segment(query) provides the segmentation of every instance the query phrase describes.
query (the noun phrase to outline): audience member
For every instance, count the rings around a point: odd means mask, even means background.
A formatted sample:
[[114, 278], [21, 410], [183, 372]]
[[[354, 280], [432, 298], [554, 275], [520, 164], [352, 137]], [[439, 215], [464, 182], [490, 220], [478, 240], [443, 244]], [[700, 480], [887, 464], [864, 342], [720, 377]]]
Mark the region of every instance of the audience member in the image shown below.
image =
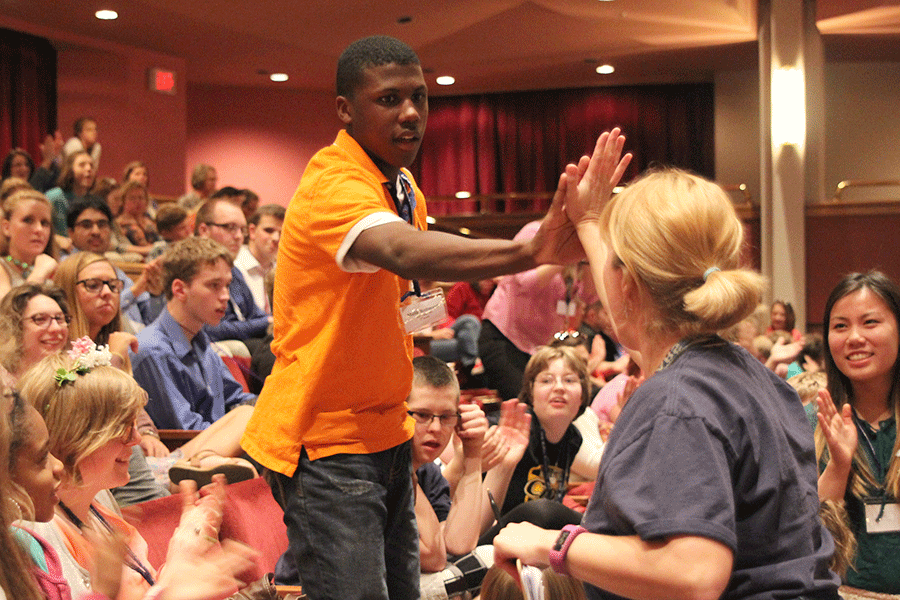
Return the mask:
[[101, 146], [98, 140], [98, 128], [96, 120], [90, 117], [83, 116], [76, 120], [73, 126], [74, 135], [66, 141], [62, 149], [62, 157], [67, 160], [72, 155], [79, 152], [86, 152], [92, 158], [94, 169], [99, 169], [101, 150]]
[[123, 206], [121, 212], [117, 218], [116, 222], [131, 244], [138, 248], [138, 252], [146, 256], [152, 248], [152, 244], [160, 239], [154, 221], [148, 214], [149, 200], [146, 186], [138, 181], [124, 182], [121, 188]]
[[579, 332], [587, 337], [587, 344], [590, 354], [588, 365], [589, 371], [593, 377], [609, 380], [624, 371], [629, 361], [628, 353], [621, 346], [616, 339], [608, 313], [600, 299], [587, 305], [584, 312]]
[[808, 333], [803, 336], [803, 345], [795, 361], [790, 364], [787, 373], [787, 379], [803, 372], [816, 372], [824, 370], [824, 343], [822, 335], [818, 333]]
[[[524, 272], [500, 278], [496, 289], [484, 308], [481, 331], [478, 343], [478, 351], [484, 366], [484, 376], [488, 387], [497, 390], [502, 400], [516, 397], [521, 389], [524, 370], [532, 354], [557, 332], [566, 329], [571, 302], [574, 307], [574, 298], [567, 298], [568, 288], [564, 275], [564, 267], [556, 265], [544, 265]], [[533, 239], [541, 224], [538, 220], [524, 226], [514, 238], [515, 242]]]
[[14, 193], [23, 190], [31, 190], [35, 189], [25, 180], [17, 177], [10, 177], [0, 182], [0, 202], [5, 202], [6, 199]]
[[156, 216], [156, 227], [162, 240], [156, 242], [147, 256], [147, 260], [151, 261], [162, 255], [170, 244], [192, 236], [192, 230], [188, 218], [188, 213], [181, 207], [174, 204], [165, 204], [158, 209]]
[[[485, 517], [491, 514], [481, 480], [481, 456], [483, 440], [488, 425], [483, 412], [476, 404], [459, 404], [459, 384], [446, 362], [432, 356], [423, 356], [413, 359], [413, 384], [407, 404], [408, 412], [416, 422], [412, 445], [412, 465], [416, 476], [415, 509], [419, 538], [421, 570], [427, 573], [440, 571], [446, 566], [448, 555], [464, 555], [475, 549]], [[444, 477], [436, 460], [455, 436], [460, 442], [460, 455], [456, 455], [446, 471], [453, 479], [452, 485]]]
[[792, 304], [777, 300], [772, 303], [770, 315], [770, 322], [769, 327], [765, 330], [767, 335], [777, 331], [786, 331], [792, 336], [792, 341], [797, 342], [802, 341], [803, 334], [795, 326], [795, 315]]
[[28, 152], [20, 148], [13, 148], [4, 159], [2, 165], [2, 172], [0, 172], [0, 180], [4, 181], [11, 177], [16, 177], [24, 180], [29, 181], [35, 169], [35, 165], [33, 160]]
[[[34, 561], [29, 558], [31, 548], [20, 548], [22, 536], [12, 525], [14, 520], [20, 518], [24, 510], [17, 507], [21, 505], [21, 501], [15, 499], [11, 478], [18, 469], [18, 452], [27, 452], [32, 449], [21, 449], [26, 444], [31, 445], [30, 435], [17, 436], [25, 439], [15, 442], [19, 449], [14, 450], [9, 447], [13, 441], [10, 431], [13, 418], [13, 411], [24, 412], [22, 400], [13, 395], [11, 391], [4, 388], [3, 395], [0, 399], [0, 413], [0, 494], [5, 500], [0, 506], [0, 598], [20, 600], [44, 600], [55, 597], [45, 593], [38, 583], [41, 575], [30, 576], [34, 571]], [[48, 469], [52, 470], [56, 468], [55, 460], [44, 460], [42, 443], [32, 450], [43, 463], [36, 469], [46, 479], [50, 480], [54, 487], [58, 477], [47, 473]], [[59, 564], [54, 554], [42, 557], [44, 564], [53, 569]], [[85, 600], [109, 600], [101, 597]], [[42, 555], [46, 550], [46, 545], [42, 544]], [[16, 421], [24, 420], [17, 417]]]
[[237, 442], [251, 411], [256, 397], [244, 391], [212, 348], [204, 326], [216, 325], [224, 315], [229, 296], [228, 289], [232, 274], [232, 254], [220, 244], [204, 238], [189, 238], [173, 245], [163, 258], [164, 286], [167, 303], [158, 319], [138, 334], [138, 351], [130, 356], [135, 378], [149, 395], [147, 410], [158, 427], [165, 428], [201, 430], [224, 418], [233, 425], [238, 435], [228, 438]]
[[[476, 600], [525, 600], [519, 579], [515, 578], [496, 564], [489, 569], [484, 579], [480, 597]], [[583, 584], [576, 579], [556, 573], [550, 567], [542, 570], [543, 596], [544, 600], [586, 600]]]
[[53, 208], [53, 226], [55, 234], [65, 237], [67, 233], [66, 228], [66, 215], [71, 204], [77, 199], [83, 198], [89, 194], [94, 185], [96, 173], [92, 158], [87, 152], [80, 151], [67, 156], [66, 161], [59, 178], [58, 187], [49, 190], [46, 195]]
[[207, 164], [202, 163], [195, 166], [191, 175], [191, 183], [192, 191], [178, 199], [177, 204], [190, 213], [193, 212], [217, 190], [217, 174], [215, 168]]
[[240, 205], [247, 221], [250, 222], [252, 217], [257, 211], [259, 207], [259, 197], [256, 193], [249, 189], [243, 189], [241, 192], [241, 200]]
[[249, 240], [246, 245], [242, 245], [235, 259], [234, 265], [241, 273], [250, 291], [257, 306], [271, 316], [272, 310], [264, 289], [264, 278], [274, 267], [285, 214], [285, 207], [275, 204], [269, 204], [258, 209], [250, 218], [247, 225]]
[[856, 540], [856, 555], [846, 574], [846, 583], [853, 587], [885, 594], [900, 594], [900, 535], [896, 526], [897, 500], [900, 496], [900, 459], [898, 455], [897, 422], [900, 417], [900, 356], [898, 352], [898, 324], [900, 320], [900, 288], [882, 272], [848, 274], [838, 284], [827, 299], [824, 313], [825, 341], [824, 347], [828, 389], [819, 393], [819, 427], [815, 433], [821, 466], [825, 465], [819, 480], [819, 499], [845, 503], [848, 517], [843, 524]]
[[55, 135], [46, 135], [40, 147], [42, 156], [42, 162], [34, 168], [29, 180], [33, 188], [43, 193], [56, 186], [56, 183], [59, 177], [62, 158], [63, 139], [59, 131], [55, 131]]
[[0, 296], [5, 295], [12, 287], [26, 281], [40, 283], [53, 276], [57, 266], [51, 233], [51, 209], [47, 198], [37, 191], [25, 189], [12, 194], [3, 201], [3, 217], [0, 223], [4, 240], [5, 255], [0, 262]]
[[612, 199], [601, 166], [617, 163], [623, 141], [615, 129], [609, 137], [600, 141], [586, 170], [570, 167], [566, 169], [566, 213], [573, 221], [621, 343], [638, 351], [638, 362], [647, 377], [625, 406], [607, 443], [594, 491], [581, 525], [550, 532], [525, 523], [509, 525], [494, 539], [495, 561], [513, 574], [517, 558], [527, 565], [546, 566], [584, 581], [588, 598], [702, 597], [706, 598], [809, 597], [837, 599], [838, 577], [828, 569], [834, 545], [819, 519], [815, 491], [816, 464], [812, 440], [796, 393], [746, 352], [714, 334], [744, 319], [757, 303], [764, 282], [757, 273], [740, 267], [744, 229], [727, 194], [713, 183], [675, 169], [647, 174]]
[[[409, 441], [415, 426], [404, 405], [412, 383], [412, 344], [399, 315], [400, 296], [410, 288], [410, 279], [463, 281], [491, 277], [553, 261], [572, 262], [578, 250], [561, 210], [562, 187], [558, 191], [546, 226], [531, 241], [475, 240], [425, 230], [427, 212], [423, 196], [406, 169], [416, 157], [427, 118], [427, 88], [417, 56], [405, 43], [382, 35], [354, 42], [338, 60], [336, 109], [345, 127], [334, 143], [314, 155], [288, 208], [278, 258], [274, 310], [279, 324], [272, 347], [277, 359], [241, 444], [250, 455], [272, 471], [270, 486], [285, 512], [291, 555], [295, 557], [305, 593], [316, 599], [419, 598], [418, 540], [413, 520]], [[326, 482], [339, 471], [347, 486], [367, 491], [351, 498]]]
[[24, 283], [14, 287], [0, 300], [0, 365], [11, 376], [7, 383], [13, 385], [30, 368], [47, 356], [61, 352], [70, 343], [68, 326], [71, 319], [66, 294], [52, 282], [45, 281], [41, 283]]
[[231, 253], [231, 275], [225, 315], [216, 323], [209, 323], [205, 331], [211, 341], [238, 340], [244, 343], [251, 354], [266, 335], [272, 318], [257, 306], [252, 293], [238, 268], [232, 264], [241, 247], [247, 228], [243, 213], [238, 205], [223, 196], [211, 199], [202, 205], [196, 214], [195, 234], [202, 238], [208, 238], [220, 243]]
[[827, 389], [827, 377], [824, 371], [818, 371], [814, 372], [802, 372], [787, 379], [787, 383], [795, 389], [803, 405], [812, 429], [815, 430], [817, 423], [818, 405], [816, 400], [818, 396], [818, 391]]
[[573, 422], [584, 413], [590, 399], [586, 361], [571, 348], [543, 346], [538, 349], [527, 364], [518, 401], [527, 406], [531, 416], [528, 436], [508, 436], [506, 454], [497, 466], [488, 471], [485, 483], [493, 494], [504, 518], [482, 538], [481, 543], [489, 543], [504, 524], [524, 520], [556, 527], [580, 522], [581, 514], [563, 505], [562, 501], [568, 489], [571, 475], [577, 474], [582, 482], [596, 479], [603, 447], [599, 434], [596, 416], [591, 412], [593, 432], [586, 438]]
[[447, 293], [447, 312], [451, 318], [456, 319], [465, 314], [470, 314], [481, 320], [485, 306], [496, 287], [496, 281], [492, 279], [483, 279], [478, 281], [468, 282], [456, 282]]
[[[158, 574], [148, 560], [148, 546], [137, 530], [120, 516], [119, 507], [106, 490], [128, 482], [127, 459], [137, 441], [134, 421], [146, 396], [130, 376], [108, 365], [108, 356], [92, 346], [78, 349], [74, 357], [51, 356], [25, 375], [20, 392], [36, 409], [47, 425], [48, 437], [43, 451], [60, 458], [62, 465], [61, 483], [55, 490], [48, 485], [42, 486], [43, 495], [32, 504], [41, 506], [42, 516], [52, 516], [50, 523], [27, 522], [22, 524], [49, 543], [61, 561], [61, 574], [76, 599], [96, 591], [99, 583], [93, 563], [103, 536], [110, 532], [120, 535], [127, 548], [127, 557], [120, 569], [120, 590], [116, 598], [144, 598], [157, 583], [166, 594], [178, 590], [195, 592], [202, 588], [215, 591], [199, 597], [219, 598], [237, 591], [242, 584], [235, 575], [250, 566], [251, 551], [243, 550], [231, 557], [237, 561], [224, 560], [235, 549], [219, 543], [218, 535], [227, 494], [221, 479], [202, 497], [196, 493], [196, 485], [183, 487], [184, 511], [168, 548], [166, 567]], [[26, 476], [16, 480], [24, 488], [33, 487]], [[36, 419], [29, 419], [40, 434], [44, 433]], [[58, 496], [58, 504], [53, 515], [51, 507]], [[170, 570], [179, 578], [172, 581]]]
[[[120, 296], [120, 309], [127, 321], [125, 329], [135, 332], [152, 323], [163, 307], [159, 295], [161, 288], [161, 260], [154, 260], [147, 264], [138, 279], [134, 281], [120, 268], [110, 263], [117, 277], [124, 284]], [[82, 252], [87, 252], [103, 256], [110, 245], [112, 216], [110, 209], [100, 198], [88, 197], [73, 203], [67, 216], [68, 235], [73, 245], [72, 255]], [[156, 293], [151, 295], [150, 289]]]
[[149, 189], [149, 172], [146, 164], [141, 161], [132, 161], [124, 168], [122, 180], [123, 184], [133, 181], [140, 183], [146, 188]]

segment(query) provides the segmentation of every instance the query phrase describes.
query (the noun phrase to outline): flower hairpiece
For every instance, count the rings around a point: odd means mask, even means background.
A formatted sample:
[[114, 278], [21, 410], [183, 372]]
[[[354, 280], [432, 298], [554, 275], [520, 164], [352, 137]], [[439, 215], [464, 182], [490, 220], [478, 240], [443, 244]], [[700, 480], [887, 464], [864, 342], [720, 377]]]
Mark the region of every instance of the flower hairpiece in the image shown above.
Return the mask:
[[72, 342], [72, 347], [67, 354], [73, 362], [71, 369], [60, 368], [56, 371], [55, 378], [58, 386], [75, 381], [77, 375], [84, 375], [97, 366], [110, 366], [112, 355], [107, 345], [97, 346], [87, 335]]

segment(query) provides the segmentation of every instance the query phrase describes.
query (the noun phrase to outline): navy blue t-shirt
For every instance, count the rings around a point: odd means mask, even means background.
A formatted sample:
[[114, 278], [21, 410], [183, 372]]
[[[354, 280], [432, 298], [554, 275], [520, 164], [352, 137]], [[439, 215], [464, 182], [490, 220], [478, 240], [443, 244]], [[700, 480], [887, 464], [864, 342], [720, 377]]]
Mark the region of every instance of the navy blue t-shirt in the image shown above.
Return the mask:
[[434, 462], [423, 464], [416, 472], [419, 484], [425, 494], [435, 513], [439, 521], [442, 522], [446, 520], [451, 506], [451, 501], [449, 483], [443, 476], [439, 466]]
[[[733, 572], [723, 598], [794, 598], [800, 595], [835, 598], [839, 580], [828, 568], [835, 544], [818, 518], [817, 468], [812, 437], [801, 402], [793, 389], [743, 349], [717, 338], [690, 346], [672, 363], [646, 380], [627, 403], [614, 428], [604, 452], [596, 486], [582, 524], [592, 532], [613, 535], [636, 535], [648, 542], [682, 534], [706, 537], [722, 543], [734, 552]], [[587, 595], [591, 600], [617, 597], [587, 584]]]

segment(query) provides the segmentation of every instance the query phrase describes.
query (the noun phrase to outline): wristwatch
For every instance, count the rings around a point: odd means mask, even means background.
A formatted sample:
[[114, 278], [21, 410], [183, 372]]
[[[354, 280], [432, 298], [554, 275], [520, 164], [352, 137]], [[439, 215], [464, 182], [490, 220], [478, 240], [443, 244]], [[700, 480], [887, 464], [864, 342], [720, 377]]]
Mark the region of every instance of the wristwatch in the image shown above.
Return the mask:
[[566, 568], [565, 561], [569, 548], [576, 537], [587, 530], [579, 525], [566, 525], [562, 529], [549, 554], [549, 565], [557, 574], [569, 576], [568, 568]]

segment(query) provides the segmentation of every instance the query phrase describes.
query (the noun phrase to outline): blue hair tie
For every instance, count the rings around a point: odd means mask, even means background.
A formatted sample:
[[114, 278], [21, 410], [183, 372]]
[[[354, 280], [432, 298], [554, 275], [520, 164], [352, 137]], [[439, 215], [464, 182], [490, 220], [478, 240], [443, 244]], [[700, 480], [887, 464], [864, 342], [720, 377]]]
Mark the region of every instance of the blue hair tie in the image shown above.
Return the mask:
[[716, 267], [710, 267], [704, 272], [703, 277], [704, 282], [707, 281], [708, 277], [714, 272], [720, 271], [720, 268]]

